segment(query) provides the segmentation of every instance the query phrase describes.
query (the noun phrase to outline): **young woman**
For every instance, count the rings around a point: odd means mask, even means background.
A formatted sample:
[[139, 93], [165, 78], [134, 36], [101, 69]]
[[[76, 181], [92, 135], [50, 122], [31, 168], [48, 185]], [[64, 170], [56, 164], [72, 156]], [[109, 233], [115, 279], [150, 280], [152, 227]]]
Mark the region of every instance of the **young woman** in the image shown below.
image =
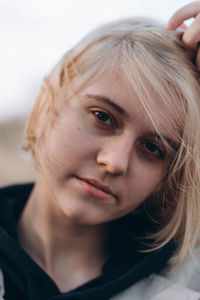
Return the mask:
[[[66, 54], [45, 80], [27, 123], [26, 134], [26, 149], [31, 151], [38, 173], [38, 178], [35, 184], [30, 184], [8, 187], [0, 190], [0, 218], [1, 222], [0, 237], [0, 265], [4, 278], [6, 300], [15, 299], [59, 300], [64, 299], [128, 299], [130, 288], [150, 275], [162, 271], [166, 266], [175, 267], [180, 265], [196, 243], [199, 231], [200, 197], [199, 185], [200, 175], [200, 124], [199, 75], [194, 63], [196, 52], [191, 50], [181, 42], [182, 33], [167, 30], [161, 26], [148, 21], [133, 19], [108, 24], [94, 31]], [[138, 299], [136, 293], [131, 293], [131, 299]]]

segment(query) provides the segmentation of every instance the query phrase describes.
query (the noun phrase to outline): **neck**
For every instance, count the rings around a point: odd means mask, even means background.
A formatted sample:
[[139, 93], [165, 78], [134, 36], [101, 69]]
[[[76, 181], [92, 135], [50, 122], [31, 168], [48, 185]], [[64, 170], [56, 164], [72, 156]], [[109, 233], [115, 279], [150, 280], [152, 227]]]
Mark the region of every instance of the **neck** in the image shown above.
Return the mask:
[[57, 210], [52, 208], [48, 203], [49, 200], [46, 193], [41, 192], [39, 183], [37, 183], [34, 188], [19, 221], [18, 226], [19, 239], [22, 246], [37, 263], [42, 267], [53, 277], [60, 268], [70, 270], [87, 269], [93, 266], [96, 266], [96, 276], [91, 276], [94, 277], [98, 276], [107, 256], [107, 229], [105, 225], [89, 226], [82, 226], [67, 219], [67, 217]]

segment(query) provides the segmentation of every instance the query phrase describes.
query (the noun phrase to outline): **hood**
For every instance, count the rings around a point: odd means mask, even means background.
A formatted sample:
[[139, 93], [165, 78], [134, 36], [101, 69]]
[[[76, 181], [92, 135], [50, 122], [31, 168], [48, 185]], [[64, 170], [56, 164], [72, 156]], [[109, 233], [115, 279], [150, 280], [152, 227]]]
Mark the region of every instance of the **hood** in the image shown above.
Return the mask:
[[148, 276], [153, 273], [157, 273], [164, 267], [171, 256], [174, 249], [173, 243], [169, 243], [162, 249], [148, 253], [140, 253], [141, 245], [138, 241], [137, 236], [141, 236], [147, 229], [149, 230], [153, 225], [144, 214], [137, 210], [132, 214], [112, 222], [111, 250], [111, 254], [103, 268], [101, 276], [67, 293], [61, 293], [55, 283], [45, 272], [23, 249], [18, 242], [16, 225], [32, 189], [34, 184], [26, 184], [22, 185], [17, 185], [0, 189], [0, 267], [3, 272], [5, 280], [6, 300], [14, 299], [49, 300], [91, 300], [98, 300], [109, 299], [118, 293], [124, 290], [140, 280]]

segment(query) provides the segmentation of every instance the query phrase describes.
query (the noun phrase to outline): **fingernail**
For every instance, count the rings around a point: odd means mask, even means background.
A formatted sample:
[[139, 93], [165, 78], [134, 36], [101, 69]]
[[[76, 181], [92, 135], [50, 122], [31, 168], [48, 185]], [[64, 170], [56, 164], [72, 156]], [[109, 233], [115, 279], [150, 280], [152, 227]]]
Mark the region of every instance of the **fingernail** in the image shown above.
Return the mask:
[[183, 24], [182, 24], [177, 28], [185, 30], [186, 28], [187, 27]]

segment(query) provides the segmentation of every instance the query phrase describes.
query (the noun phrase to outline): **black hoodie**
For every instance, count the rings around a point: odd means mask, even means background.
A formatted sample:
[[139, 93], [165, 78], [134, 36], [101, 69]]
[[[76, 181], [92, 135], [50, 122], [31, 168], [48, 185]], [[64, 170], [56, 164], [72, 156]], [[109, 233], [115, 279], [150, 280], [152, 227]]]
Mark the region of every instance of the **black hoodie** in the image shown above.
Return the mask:
[[140, 246], [135, 236], [144, 232], [152, 226], [145, 216], [141, 215], [136, 212], [113, 222], [113, 231], [111, 245], [111, 255], [103, 267], [101, 276], [69, 292], [61, 293], [53, 280], [45, 272], [23, 249], [18, 242], [16, 226], [18, 220], [33, 187], [33, 184], [26, 184], [22, 185], [17, 185], [0, 189], [0, 268], [3, 272], [5, 287], [5, 300], [28, 300], [91, 300], [104, 300], [109, 299], [118, 293], [126, 289], [138, 281], [148, 276], [152, 273], [160, 271], [166, 264], [172, 253], [174, 247], [172, 242], [160, 250], [144, 254], [138, 253]]

